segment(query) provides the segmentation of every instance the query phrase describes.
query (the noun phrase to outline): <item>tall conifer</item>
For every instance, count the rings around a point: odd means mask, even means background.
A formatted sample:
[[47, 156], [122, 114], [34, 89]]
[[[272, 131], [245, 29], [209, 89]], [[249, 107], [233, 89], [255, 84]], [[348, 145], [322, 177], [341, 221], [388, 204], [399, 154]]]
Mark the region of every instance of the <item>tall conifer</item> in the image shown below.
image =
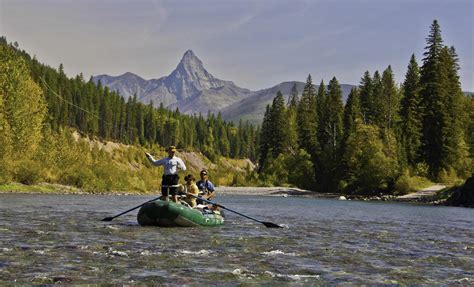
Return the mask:
[[317, 133], [317, 128], [318, 124], [317, 122], [316, 101], [315, 99], [316, 95], [314, 87], [312, 83], [311, 75], [309, 75], [306, 82], [300, 101], [298, 105], [297, 121], [298, 127], [298, 140], [300, 147], [306, 150], [310, 155], [315, 156], [318, 148]]
[[272, 103], [270, 125], [272, 137], [271, 138], [271, 145], [272, 157], [275, 158], [280, 154], [287, 150], [289, 145], [288, 138], [288, 120], [285, 105], [284, 99], [282, 93], [278, 90], [277, 94]]
[[401, 142], [404, 155], [408, 164], [413, 166], [420, 160], [422, 127], [422, 114], [420, 88], [420, 71], [414, 54], [412, 54], [408, 67], [408, 68], [403, 85], [403, 97], [401, 103], [400, 115], [401, 119]]
[[369, 72], [370, 71], [366, 71], [363, 76], [361, 80], [359, 85], [361, 110], [363, 118], [363, 122], [367, 124], [367, 122], [368, 124], [371, 117], [372, 110], [371, 109], [373, 105], [373, 83], [372, 78]]

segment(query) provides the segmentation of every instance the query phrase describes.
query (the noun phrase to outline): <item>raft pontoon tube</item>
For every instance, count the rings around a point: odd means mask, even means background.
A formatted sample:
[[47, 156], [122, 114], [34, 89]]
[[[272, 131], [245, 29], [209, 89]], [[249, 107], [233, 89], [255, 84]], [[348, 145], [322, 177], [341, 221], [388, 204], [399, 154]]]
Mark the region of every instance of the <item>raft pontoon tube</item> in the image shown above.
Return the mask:
[[202, 210], [198, 209], [194, 209], [184, 204], [176, 203], [172, 201], [157, 200], [145, 204], [141, 207], [137, 215], [137, 220], [140, 225], [145, 226], [176, 227], [216, 226], [224, 224], [224, 215], [219, 211], [214, 211], [207, 209]]

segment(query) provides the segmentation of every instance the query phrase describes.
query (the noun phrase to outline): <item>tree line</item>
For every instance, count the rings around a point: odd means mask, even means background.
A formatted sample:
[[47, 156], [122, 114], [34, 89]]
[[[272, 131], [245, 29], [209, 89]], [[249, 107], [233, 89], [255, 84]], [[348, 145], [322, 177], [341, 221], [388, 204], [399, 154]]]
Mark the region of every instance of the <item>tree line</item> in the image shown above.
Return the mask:
[[286, 181], [292, 184], [325, 192], [374, 193], [393, 190], [395, 186], [402, 185], [415, 177], [441, 181], [447, 181], [465, 178], [473, 172], [474, 140], [474, 98], [463, 94], [458, 73], [460, 66], [455, 49], [444, 45], [439, 24], [435, 19], [431, 26], [420, 68], [413, 54], [410, 59], [404, 82], [399, 86], [395, 83], [392, 69], [389, 65], [382, 73], [366, 71], [362, 77], [359, 86], [351, 90], [347, 102], [343, 104], [341, 87], [335, 76], [327, 85], [322, 80], [317, 92], [309, 74], [301, 97], [295, 87], [286, 104], [282, 94], [278, 92], [271, 105], [267, 106], [261, 130], [259, 150], [259, 171], [261, 179], [277, 183]]
[[[444, 46], [438, 22], [433, 21], [420, 68], [414, 55], [410, 59], [404, 81], [400, 86], [395, 83], [392, 69], [389, 65], [383, 72], [365, 72], [358, 87], [351, 91], [346, 103], [343, 104], [341, 87], [335, 76], [327, 85], [322, 81], [317, 91], [309, 75], [301, 95], [295, 85], [287, 101], [279, 91], [271, 104], [267, 106], [261, 128], [242, 122], [236, 124], [224, 121], [220, 115], [186, 115], [160, 107], [154, 108], [153, 103], [143, 104], [134, 96], [125, 101], [121, 96], [91, 79], [86, 82], [81, 74], [73, 78], [66, 77], [62, 64], [57, 70], [39, 62], [20, 49], [16, 43], [8, 44], [4, 37], [0, 38], [0, 134], [0, 182], [17, 181], [28, 183], [39, 181], [56, 182], [94, 189], [130, 189], [147, 190], [158, 184], [156, 169], [150, 172], [132, 168], [125, 162], [143, 164], [140, 146], [154, 149], [173, 144], [183, 149], [202, 152], [214, 162], [221, 156], [236, 158], [248, 158], [257, 163], [257, 172], [247, 168], [247, 176], [240, 174], [230, 178], [234, 184], [280, 185], [288, 184], [325, 192], [372, 193], [396, 189], [406, 191], [417, 182], [426, 178], [445, 182], [465, 178], [473, 171], [474, 139], [474, 97], [463, 95], [458, 74], [459, 61], [455, 48]], [[86, 142], [74, 143], [70, 128], [92, 138], [117, 141], [136, 146], [110, 155], [89, 146]], [[222, 178], [229, 178], [229, 174], [221, 174]]]
[[[221, 157], [255, 158], [255, 148], [259, 133], [258, 129], [243, 121], [237, 125], [223, 121], [220, 115], [190, 116], [180, 114], [178, 110], [172, 111], [139, 103], [134, 96], [126, 102], [117, 94], [90, 80], [85, 82], [81, 75], [74, 78], [67, 78], [61, 66], [56, 70], [40, 63], [18, 48], [18, 43], [8, 44], [4, 36], [0, 41], [0, 184], [18, 182], [26, 184], [47, 183], [69, 185], [88, 191], [137, 191], [144, 192], [155, 190], [160, 186], [162, 169], [152, 169], [144, 156], [144, 149], [154, 153], [159, 157], [165, 156], [164, 146], [173, 144], [185, 150], [206, 153], [213, 163], [203, 156], [198, 163], [188, 163], [189, 172], [198, 172], [204, 166], [210, 168], [213, 175], [213, 181], [218, 184], [232, 184], [234, 174], [243, 173], [236, 165], [241, 165], [245, 162]], [[125, 143], [109, 145], [108, 140]]]
[[86, 82], [81, 74], [69, 79], [64, 72], [62, 63], [57, 70], [41, 63], [35, 57], [31, 57], [27, 52], [18, 49], [18, 43], [8, 44], [6, 38], [2, 36], [0, 43], [4, 56], [15, 58], [21, 58], [17, 61], [24, 61], [28, 69], [28, 73], [41, 90], [47, 107], [45, 120], [45, 124], [49, 125], [55, 131], [65, 127], [73, 127], [85, 135], [106, 140], [112, 140], [128, 144], [144, 145], [155, 144], [162, 146], [175, 145], [179, 148], [194, 151], [201, 151], [207, 156], [214, 159], [219, 156], [256, 159], [256, 149], [259, 132], [257, 128], [247, 122], [241, 121], [237, 124], [224, 121], [220, 114], [216, 115], [210, 113], [206, 116], [181, 114], [178, 109], [173, 111], [165, 109], [162, 105], [158, 108], [154, 108], [152, 101], [147, 105], [139, 102], [136, 95], [126, 101], [117, 93], [99, 83], [94, 83], [92, 77]]

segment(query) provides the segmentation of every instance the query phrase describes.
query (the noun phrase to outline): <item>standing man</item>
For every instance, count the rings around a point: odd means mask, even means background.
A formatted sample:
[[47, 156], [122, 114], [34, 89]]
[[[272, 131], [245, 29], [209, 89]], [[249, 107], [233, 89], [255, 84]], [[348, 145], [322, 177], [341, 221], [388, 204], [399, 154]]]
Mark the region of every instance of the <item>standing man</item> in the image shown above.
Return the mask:
[[[201, 179], [195, 184], [197, 185], [200, 192], [200, 197], [205, 198], [203, 199], [211, 200], [216, 195], [215, 188], [212, 182], [208, 180], [208, 173], [206, 169], [202, 169], [200, 173], [200, 177]], [[198, 204], [202, 204], [202, 202], [200, 203], [198, 199]]]
[[166, 198], [169, 195], [173, 195], [173, 201], [176, 202], [178, 201], [177, 196], [177, 187], [169, 187], [172, 186], [178, 185], [179, 181], [178, 170], [186, 171], [186, 167], [184, 163], [180, 158], [175, 156], [176, 150], [176, 146], [170, 146], [168, 149], [168, 157], [159, 160], [155, 160], [153, 156], [149, 153], [145, 153], [148, 159], [153, 165], [158, 166], [164, 166], [164, 171], [162, 179], [162, 196]]

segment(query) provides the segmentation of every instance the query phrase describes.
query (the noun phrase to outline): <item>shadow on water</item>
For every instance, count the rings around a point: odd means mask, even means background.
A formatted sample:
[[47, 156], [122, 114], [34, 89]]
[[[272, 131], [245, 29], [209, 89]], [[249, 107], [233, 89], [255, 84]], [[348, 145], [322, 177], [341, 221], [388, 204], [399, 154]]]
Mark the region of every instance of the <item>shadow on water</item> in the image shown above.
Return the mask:
[[472, 209], [422, 206], [417, 205], [344, 201], [287, 197], [220, 196], [218, 202], [232, 209], [259, 219], [285, 225], [285, 229], [272, 229], [228, 211], [226, 225], [209, 228], [169, 228], [141, 227], [135, 222], [136, 211], [107, 222], [100, 221], [103, 217], [112, 216], [150, 199], [142, 196], [95, 196], [0, 194], [0, 283], [37, 284], [126, 283], [177, 284], [254, 283], [327, 284], [349, 283], [360, 284], [453, 284], [474, 285], [474, 223]]

